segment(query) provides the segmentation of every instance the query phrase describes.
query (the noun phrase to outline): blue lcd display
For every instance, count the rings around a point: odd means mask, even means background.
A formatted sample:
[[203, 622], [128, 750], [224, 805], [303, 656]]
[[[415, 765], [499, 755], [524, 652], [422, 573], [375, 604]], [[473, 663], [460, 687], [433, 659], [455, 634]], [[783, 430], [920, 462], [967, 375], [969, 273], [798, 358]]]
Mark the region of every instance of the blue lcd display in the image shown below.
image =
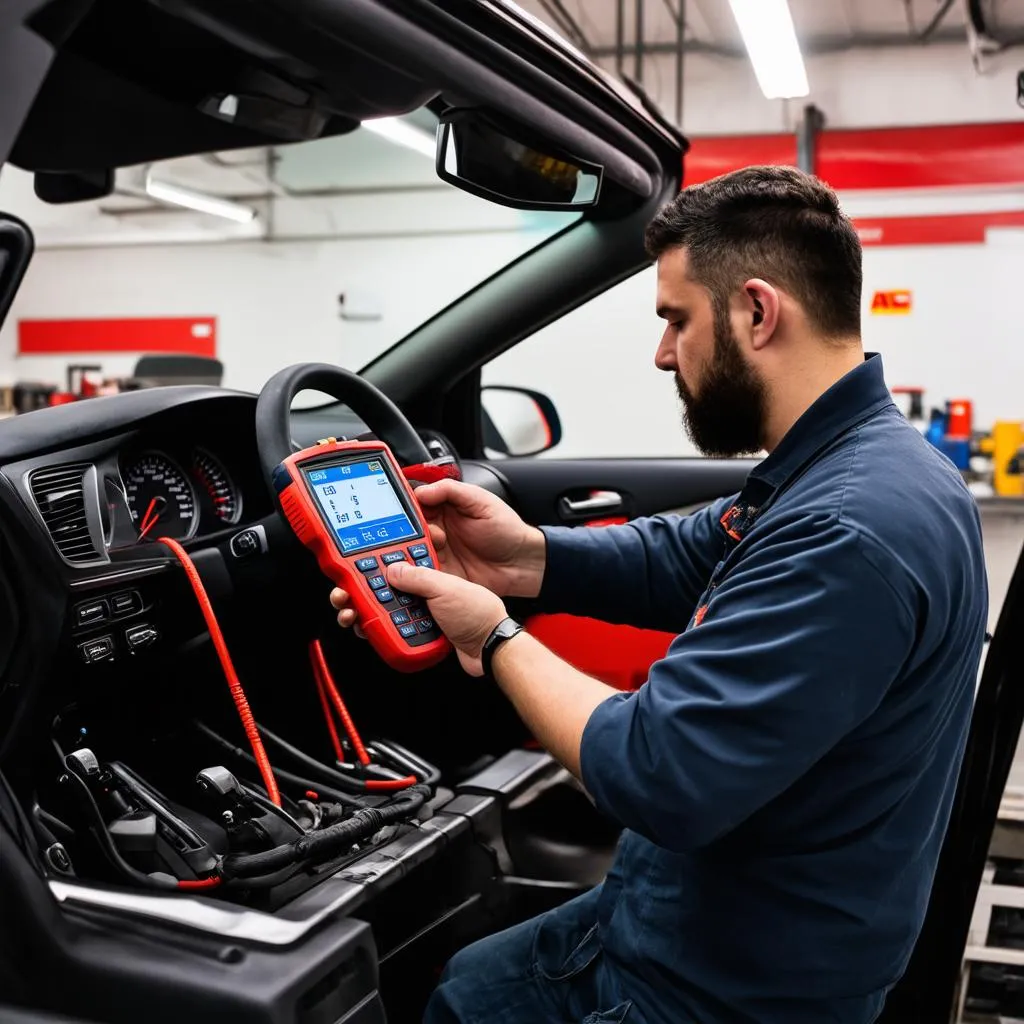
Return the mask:
[[419, 532], [410, 519], [380, 459], [370, 459], [304, 471], [317, 502], [334, 531], [342, 551], [347, 554], [419, 536]]

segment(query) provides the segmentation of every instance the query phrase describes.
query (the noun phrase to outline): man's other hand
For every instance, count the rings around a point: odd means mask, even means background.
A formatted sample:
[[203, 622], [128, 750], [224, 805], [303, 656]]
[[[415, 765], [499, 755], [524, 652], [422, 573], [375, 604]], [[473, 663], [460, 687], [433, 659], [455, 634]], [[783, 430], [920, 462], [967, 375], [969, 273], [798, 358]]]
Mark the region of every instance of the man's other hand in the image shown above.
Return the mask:
[[467, 581], [478, 584], [501, 596], [536, 597], [540, 591], [546, 560], [546, 541], [541, 531], [527, 524], [503, 501], [483, 488], [450, 480], [444, 480], [416, 488], [415, 494], [426, 518], [442, 569]]

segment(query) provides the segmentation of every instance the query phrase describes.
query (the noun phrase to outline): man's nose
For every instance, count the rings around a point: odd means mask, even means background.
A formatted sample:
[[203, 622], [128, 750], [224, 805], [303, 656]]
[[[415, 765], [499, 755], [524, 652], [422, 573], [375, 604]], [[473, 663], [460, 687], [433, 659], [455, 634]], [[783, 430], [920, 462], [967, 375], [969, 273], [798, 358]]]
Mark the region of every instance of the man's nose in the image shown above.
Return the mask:
[[659, 370], [673, 372], [677, 370], [677, 363], [675, 347], [670, 340], [670, 331], [666, 329], [657, 348], [655, 356], [655, 365]]

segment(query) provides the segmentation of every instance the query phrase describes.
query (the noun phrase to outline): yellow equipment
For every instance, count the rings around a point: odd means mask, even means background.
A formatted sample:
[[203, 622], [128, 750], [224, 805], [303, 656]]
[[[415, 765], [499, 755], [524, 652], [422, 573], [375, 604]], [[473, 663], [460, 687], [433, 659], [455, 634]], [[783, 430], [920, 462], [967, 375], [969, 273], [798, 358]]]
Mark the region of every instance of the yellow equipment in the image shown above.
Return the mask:
[[996, 421], [990, 436], [982, 439], [979, 445], [980, 452], [991, 457], [993, 466], [993, 489], [997, 495], [1005, 497], [1024, 497], [1024, 475], [1021, 471], [1021, 452], [1024, 447], [1024, 421]]

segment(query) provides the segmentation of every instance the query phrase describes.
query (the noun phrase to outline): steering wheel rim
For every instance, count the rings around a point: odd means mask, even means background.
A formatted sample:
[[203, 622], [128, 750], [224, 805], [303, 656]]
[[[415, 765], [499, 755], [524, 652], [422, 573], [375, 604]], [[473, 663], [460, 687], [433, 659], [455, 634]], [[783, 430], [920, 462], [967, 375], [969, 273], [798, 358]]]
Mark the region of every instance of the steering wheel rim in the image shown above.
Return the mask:
[[266, 382], [258, 397], [255, 418], [256, 439], [261, 466], [267, 483], [273, 494], [273, 473], [277, 466], [293, 452], [290, 425], [291, 403], [301, 390], [317, 390], [330, 395], [349, 406], [365, 423], [372, 432], [389, 446], [400, 465], [407, 466], [431, 461], [431, 456], [425, 444], [400, 409], [376, 387], [352, 372], [331, 364], [321, 363], [300, 363], [285, 368], [274, 375]]

